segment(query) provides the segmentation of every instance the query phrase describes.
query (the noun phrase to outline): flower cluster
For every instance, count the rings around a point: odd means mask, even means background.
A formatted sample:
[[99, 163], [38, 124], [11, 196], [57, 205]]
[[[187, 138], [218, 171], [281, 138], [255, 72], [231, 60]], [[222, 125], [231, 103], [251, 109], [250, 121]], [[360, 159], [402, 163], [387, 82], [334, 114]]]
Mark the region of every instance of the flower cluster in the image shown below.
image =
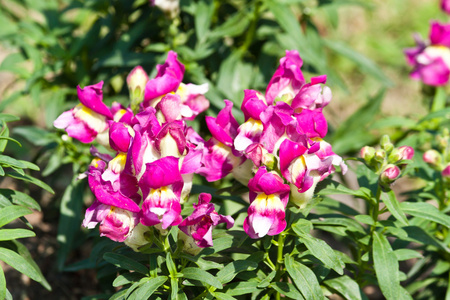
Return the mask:
[[385, 134], [381, 139], [380, 144], [381, 148], [377, 150], [372, 147], [366, 146], [361, 149], [360, 154], [361, 158], [363, 158], [367, 165], [379, 175], [379, 183], [383, 189], [389, 189], [390, 184], [391, 184], [400, 177], [402, 171], [412, 159], [414, 155], [414, 149], [409, 146], [402, 146], [397, 148], [390, 142], [390, 138]]
[[232, 114], [232, 102], [225, 100], [225, 108], [221, 110], [217, 117], [207, 117], [206, 122], [212, 136], [207, 142], [201, 142], [204, 146], [202, 165], [196, 172], [210, 181], [216, 181], [232, 173], [236, 180], [249, 187], [250, 204], [247, 217], [244, 222], [244, 229], [251, 238], [260, 238], [266, 235], [275, 235], [286, 229], [285, 210], [289, 201], [303, 208], [312, 197], [316, 184], [335, 171], [335, 166], [340, 166], [343, 172], [347, 171], [342, 159], [332, 151], [331, 145], [323, 140], [327, 132], [327, 122], [321, 110], [331, 101], [331, 90], [323, 85], [326, 81], [325, 75], [312, 78], [310, 83], [306, 82], [301, 70], [302, 60], [297, 51], [286, 51], [286, 56], [280, 60], [280, 65], [269, 82], [265, 95], [255, 90], [246, 90], [241, 108], [245, 117], [244, 124], [238, 124]]
[[[191, 120], [210, 106], [203, 94], [209, 89], [207, 85], [182, 84], [184, 65], [179, 62], [176, 53], [169, 52], [166, 63], [157, 66], [158, 71], [155, 78], [149, 79], [145, 71], [140, 67], [136, 67], [129, 75], [127, 79], [133, 110], [114, 102], [110, 108], [103, 103], [102, 87], [103, 82], [83, 88], [78, 87], [78, 96], [81, 103], [73, 109], [63, 113], [54, 123], [55, 127], [65, 129], [68, 135], [85, 143], [89, 143], [95, 140], [112, 151], [114, 155], [100, 153], [92, 146], [91, 151], [95, 157], [87, 172], [90, 187], [97, 200], [87, 210], [83, 225], [91, 229], [99, 224], [100, 234], [115, 241], [124, 242], [135, 248], [142, 243], [142, 233], [147, 226], [155, 226], [163, 230], [182, 223], [181, 204], [188, 196], [191, 190], [193, 174], [199, 168], [202, 150], [197, 147], [198, 134], [191, 128], [187, 126], [185, 120]], [[211, 237], [206, 232], [199, 234], [192, 233], [208, 226], [215, 226], [224, 218], [229, 226], [233, 224], [233, 219], [217, 215], [212, 204], [202, 212], [193, 212], [196, 217], [193, 224], [192, 216], [184, 221], [188, 227], [197, 224], [196, 230], [190, 230], [191, 234], [201, 247], [210, 246]], [[199, 206], [206, 205], [207, 196], [201, 194]], [[200, 217], [214, 219], [210, 224]], [[140, 234], [134, 234], [135, 227]]]
[[436, 21], [432, 21], [429, 36], [429, 42], [426, 42], [417, 36], [416, 41], [417, 46], [413, 48], [405, 49], [405, 53], [408, 64], [414, 67], [410, 75], [414, 79], [423, 81], [426, 85], [439, 86], [444, 85], [448, 83], [450, 75], [450, 24], [442, 24]]
[[247, 217], [242, 226], [251, 239], [278, 234], [286, 228], [285, 211], [289, 201], [302, 209], [312, 197], [316, 184], [335, 171], [337, 165], [345, 173], [346, 167], [341, 158], [332, 151], [331, 145], [323, 140], [327, 133], [327, 122], [321, 110], [331, 101], [331, 90], [325, 86], [326, 76], [313, 77], [307, 84], [301, 71], [302, 61], [297, 51], [287, 51], [271, 80], [264, 95], [256, 90], [246, 90], [241, 108], [245, 117], [244, 124], [238, 124], [232, 113], [233, 103], [225, 99], [225, 106], [216, 117], [206, 117], [206, 123], [212, 137], [206, 141], [185, 123], [210, 107], [204, 95], [208, 90], [208, 85], [183, 84], [184, 66], [177, 60], [177, 54], [171, 51], [163, 65], [157, 65], [157, 77], [150, 79], [141, 67], [134, 68], [127, 78], [130, 95], [130, 108], [114, 102], [110, 108], [103, 103], [102, 82], [83, 88], [78, 87], [78, 96], [81, 103], [71, 110], [64, 112], [53, 124], [58, 128], [65, 129], [68, 135], [85, 143], [96, 141], [110, 150], [112, 154], [101, 153], [92, 145], [91, 152], [95, 157], [86, 173], [96, 200], [87, 210], [83, 225], [91, 229], [99, 224], [100, 234], [115, 241], [124, 242], [134, 249], [147, 243], [143, 235], [152, 225], [164, 234], [170, 226], [179, 226], [181, 239], [191, 248], [212, 246], [212, 228], [223, 222], [229, 229], [235, 222], [230, 216], [218, 215], [209, 194], [201, 193], [192, 214], [183, 220], [181, 215], [182, 203], [189, 197], [194, 173], [204, 176], [209, 182], [219, 180], [231, 173], [236, 180], [248, 186], [250, 203]]

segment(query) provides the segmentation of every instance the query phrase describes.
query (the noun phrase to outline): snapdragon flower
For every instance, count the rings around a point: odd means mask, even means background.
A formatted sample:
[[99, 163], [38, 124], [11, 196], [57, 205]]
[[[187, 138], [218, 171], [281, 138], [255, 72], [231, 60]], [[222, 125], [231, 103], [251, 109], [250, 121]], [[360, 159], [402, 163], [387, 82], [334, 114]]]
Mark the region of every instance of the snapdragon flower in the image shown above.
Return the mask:
[[412, 72], [410, 74], [411, 78], [423, 81], [425, 84], [435, 86], [441, 86], [448, 83], [450, 74], [450, 24], [442, 24], [434, 20], [431, 24], [428, 43], [418, 38], [416, 40], [417, 46], [413, 48], [409, 48], [404, 50], [408, 64], [414, 67]]
[[227, 216], [219, 215], [215, 210], [214, 204], [210, 203], [211, 199], [211, 195], [206, 193], [201, 193], [198, 198], [198, 203], [194, 205], [194, 210], [192, 214], [185, 219], [179, 225], [179, 229], [194, 240], [197, 246], [203, 248], [213, 246], [212, 231], [214, 227], [221, 223], [225, 223], [228, 230], [234, 225], [234, 221], [231, 216]]

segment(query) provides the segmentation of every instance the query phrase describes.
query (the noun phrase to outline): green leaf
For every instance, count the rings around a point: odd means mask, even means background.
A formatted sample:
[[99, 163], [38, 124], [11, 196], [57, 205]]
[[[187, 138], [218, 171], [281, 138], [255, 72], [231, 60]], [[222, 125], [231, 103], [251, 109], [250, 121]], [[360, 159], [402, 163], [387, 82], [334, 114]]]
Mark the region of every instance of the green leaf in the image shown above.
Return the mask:
[[167, 252], [166, 259], [166, 264], [169, 272], [171, 276], [171, 277], [175, 277], [178, 272], [177, 271], [175, 264], [172, 259], [170, 252]]
[[18, 135], [21, 136], [34, 145], [39, 146], [45, 146], [53, 142], [54, 142], [53, 135], [47, 131], [43, 129], [37, 127], [31, 126], [23, 126], [19, 127], [15, 127], [13, 131], [13, 133]]
[[18, 218], [32, 213], [32, 211], [27, 208], [20, 206], [12, 205], [14, 206], [8, 206], [1, 209], [0, 210], [0, 227], [2, 227], [5, 225]]
[[[408, 227], [409, 223], [404, 213], [401, 208], [400, 203], [399, 203], [393, 190], [392, 190], [387, 193], [383, 194], [382, 197], [383, 202], [394, 217], [402, 223], [404, 225]], [[386, 195], [386, 197], [383, 196]]]
[[0, 260], [6, 263], [20, 272], [24, 274], [32, 279], [36, 281], [41, 281], [41, 276], [32, 265], [29, 264], [28, 261], [16, 252], [10, 249], [0, 247]]
[[303, 295], [305, 299], [312, 300], [318, 299], [323, 300], [323, 294], [316, 276], [313, 271], [304, 265], [295, 261], [291, 256], [285, 254], [285, 265], [290, 277], [294, 283]]
[[228, 264], [216, 274], [216, 276], [222, 284], [224, 284], [229, 282], [239, 273], [244, 271], [248, 271], [255, 270], [258, 266], [259, 265], [255, 262], [247, 260], [237, 260]]
[[316, 238], [308, 234], [301, 233], [297, 233], [301, 242], [305, 244], [305, 245], [312, 254], [314, 256], [318, 259], [323, 262], [325, 266], [334, 270], [339, 274], [343, 276], [343, 269], [345, 265], [339, 257], [335, 253], [333, 249], [324, 241]]
[[297, 235], [305, 234], [309, 234], [312, 230], [313, 229], [313, 225], [311, 221], [304, 219], [299, 219], [293, 223], [291, 227]]
[[[384, 296], [388, 299], [401, 299], [405, 296], [404, 291], [400, 284], [399, 273], [399, 264], [397, 258], [390, 245], [389, 242], [385, 236], [375, 231], [373, 234], [373, 245], [372, 254], [374, 262], [374, 267], [377, 279], [381, 290]], [[409, 299], [413, 299], [410, 296]]]
[[404, 212], [411, 215], [416, 217], [421, 218], [435, 222], [443, 225], [450, 228], [450, 216], [447, 215], [441, 212], [435, 207], [429, 203], [421, 202], [401, 202], [400, 206]]
[[188, 279], [197, 280], [203, 283], [206, 283], [219, 289], [222, 289], [223, 287], [220, 281], [215, 277], [209, 273], [203, 270], [197, 268], [189, 267], [182, 270], [183, 277], [187, 278]]
[[370, 190], [364, 187], [359, 188], [361, 189], [356, 190], [350, 189], [339, 183], [335, 181], [331, 181], [327, 186], [318, 192], [319, 195], [332, 195], [341, 194], [352, 195], [356, 197], [368, 200], [372, 197], [371, 192]]
[[236, 300], [236, 298], [232, 297], [233, 296], [224, 293], [218, 292], [214, 292], [214, 295], [217, 299], [222, 300]]
[[5, 249], [10, 250], [15, 253], [20, 257], [20, 261], [22, 266], [27, 268], [28, 272], [34, 275], [37, 275], [35, 279], [25, 272], [23, 272], [14, 266], [13, 267], [34, 280], [38, 282], [45, 288], [49, 291], [51, 291], [51, 287], [45, 278], [37, 265], [32, 258], [30, 253], [26, 247], [21, 243], [16, 240], [6, 241], [0, 242], [0, 249]]
[[168, 277], [166, 276], [160, 276], [155, 278], [151, 278], [140, 286], [134, 293], [136, 294], [136, 299], [147, 299], [162, 285], [167, 281]]
[[448, 119], [450, 115], [450, 107], [448, 107], [441, 110], [434, 112], [430, 113], [424, 117], [418, 122], [421, 123], [428, 120], [436, 118], [446, 118]]
[[140, 263], [124, 255], [119, 254], [110, 252], [103, 254], [103, 258], [110, 263], [120, 268], [128, 270], [132, 270], [140, 273], [144, 275], [148, 275], [149, 271], [147, 267]]
[[27, 168], [26, 165], [19, 161], [11, 157], [3, 155], [0, 155], [0, 164], [4, 165], [2, 166], [7, 166], [14, 167], [22, 169]]
[[36, 236], [34, 232], [26, 229], [0, 229], [0, 241], [3, 241], [16, 239], [23, 238], [32, 237]]
[[54, 194], [54, 192], [52, 188], [44, 182], [29, 175], [28, 174], [22, 175], [16, 172], [6, 172], [6, 176], [20, 180], [26, 181], [36, 185], [53, 194]]
[[205, 39], [210, 27], [211, 19], [212, 15], [214, 11], [214, 6], [211, 2], [209, 5], [205, 1], [201, 1], [197, 3], [195, 14], [195, 32], [199, 41], [199, 43], [201, 43], [206, 40]]
[[[121, 286], [134, 282], [138, 281], [142, 278], [142, 274], [135, 272], [131, 273], [125, 273], [118, 276], [113, 282], [113, 287], [117, 287]], [[67, 270], [67, 268], [64, 269]]]
[[386, 86], [393, 86], [392, 82], [372, 60], [350, 48], [349, 46], [340, 41], [334, 41], [327, 39], [322, 39], [324, 45], [333, 51], [341, 55], [354, 62], [359, 69], [365, 74], [372, 76], [377, 79], [381, 82]]
[[357, 283], [347, 275], [342, 276], [331, 279], [327, 280], [326, 279], [323, 283], [330, 288], [337, 292], [346, 299], [358, 300], [367, 299], [367, 297], [362, 292], [359, 287], [358, 283]]
[[58, 224], [58, 229], [57, 238], [59, 245], [59, 250], [57, 254], [56, 263], [59, 270], [63, 270], [65, 261], [72, 248], [76, 234], [80, 230], [82, 217], [81, 215], [83, 207], [83, 194], [86, 184], [86, 180], [77, 180], [77, 171], [73, 176], [72, 181], [65, 191], [61, 200], [60, 209], [60, 216]]
[[224, 23], [217, 27], [209, 34], [209, 39], [220, 39], [226, 36], [232, 37], [237, 36], [243, 33], [247, 28], [250, 23], [250, 19], [246, 11], [239, 11], [227, 19]]
[[0, 113], [0, 120], [4, 121], [5, 122], [12, 122], [20, 120], [20, 118], [14, 115], [2, 113]]
[[415, 258], [422, 258], [423, 256], [420, 252], [410, 249], [396, 249], [398, 250], [394, 250], [394, 252], [396, 256], [398, 261], [403, 261]]
[[281, 294], [293, 299], [300, 300], [305, 299], [302, 295], [293, 284], [286, 282], [276, 282], [271, 285], [272, 288]]
[[253, 293], [254, 292], [258, 290], [258, 282], [245, 281], [242, 281], [238, 282], [234, 282], [226, 285], [225, 287], [225, 291], [227, 295], [235, 296]]
[[26, 194], [22, 192], [12, 190], [8, 189], [0, 189], [0, 207], [10, 206], [10, 205], [14, 204], [41, 211], [41, 209], [39, 205], [33, 198]]
[[4, 273], [2, 268], [0, 268], [0, 299], [6, 299], [6, 289], [7, 291], [6, 285], [6, 281]]
[[381, 89], [378, 94], [368, 100], [368, 102], [360, 108], [346, 120], [343, 122], [332, 136], [333, 151], [340, 154], [348, 152], [352, 150], [358, 150], [363, 146], [372, 143], [376, 138], [368, 131], [368, 127], [377, 114], [379, 113], [382, 101], [384, 97], [385, 91]]
[[293, 43], [292, 48], [297, 48], [300, 53], [302, 54], [302, 58], [310, 62], [313, 61], [316, 56], [312, 50], [312, 49], [308, 47], [308, 43], [297, 19], [290, 8], [286, 5], [281, 5], [278, 1], [270, 0], [266, 0], [265, 2], [269, 9], [273, 14], [276, 20], [279, 24], [282, 29], [290, 35], [291, 39]]
[[407, 129], [415, 127], [417, 123], [417, 121], [405, 117], [395, 116], [390, 116], [392, 117], [388, 117], [378, 120], [377, 120], [368, 128], [371, 129], [376, 129], [395, 128], [405, 128]]

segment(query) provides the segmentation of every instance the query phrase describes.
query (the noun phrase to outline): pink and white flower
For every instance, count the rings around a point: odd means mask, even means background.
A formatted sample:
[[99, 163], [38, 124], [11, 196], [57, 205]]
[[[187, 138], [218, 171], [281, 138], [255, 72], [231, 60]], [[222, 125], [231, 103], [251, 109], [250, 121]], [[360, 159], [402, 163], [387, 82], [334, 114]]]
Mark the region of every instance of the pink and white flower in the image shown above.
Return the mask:
[[257, 172], [254, 178], [249, 181], [250, 199], [251, 204], [248, 210], [248, 215], [244, 222], [243, 226], [245, 231], [251, 238], [255, 239], [263, 237], [266, 235], [276, 235], [283, 231], [286, 227], [285, 210], [289, 197], [290, 186], [283, 183], [283, 179], [275, 173], [267, 172], [266, 167], [260, 167]]
[[198, 204], [194, 204], [194, 212], [179, 224], [179, 229], [187, 235], [193, 238], [197, 246], [203, 248], [213, 246], [212, 231], [214, 227], [221, 223], [225, 223], [228, 230], [234, 225], [234, 221], [231, 216], [227, 216], [219, 215], [215, 210], [214, 204], [210, 203], [211, 199], [211, 195], [206, 193], [201, 193], [199, 196]]
[[432, 21], [429, 36], [430, 40], [428, 44], [419, 39], [416, 40], [417, 46], [413, 48], [405, 49], [404, 52], [406, 56], [408, 64], [412, 65], [414, 68], [410, 75], [414, 79], [423, 81], [426, 85], [439, 86], [444, 85], [448, 83], [450, 75], [450, 24], [441, 24], [436, 21]]
[[107, 131], [108, 127], [108, 121], [114, 118], [110, 110], [103, 102], [103, 95], [102, 91], [103, 81], [102, 81], [94, 85], [88, 86], [82, 89], [78, 85], [77, 89], [78, 97], [81, 103], [74, 108], [61, 114], [54, 122], [54, 127], [61, 129], [65, 129], [69, 136], [74, 138], [84, 143], [91, 143], [98, 135]]

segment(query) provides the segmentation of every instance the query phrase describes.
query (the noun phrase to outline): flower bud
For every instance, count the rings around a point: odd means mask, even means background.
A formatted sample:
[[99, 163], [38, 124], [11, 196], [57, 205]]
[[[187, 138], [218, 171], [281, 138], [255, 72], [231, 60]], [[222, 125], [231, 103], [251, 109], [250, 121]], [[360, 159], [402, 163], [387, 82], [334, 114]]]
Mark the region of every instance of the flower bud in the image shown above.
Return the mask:
[[411, 160], [413, 158], [414, 154], [414, 149], [412, 147], [408, 146], [402, 146], [398, 148], [402, 157], [400, 158], [403, 160]]
[[364, 146], [360, 151], [360, 155], [368, 164], [374, 158], [375, 154], [375, 149], [372, 147], [368, 146]]
[[143, 101], [144, 97], [145, 87], [149, 79], [147, 74], [141, 66], [137, 66], [131, 71], [127, 77], [127, 83], [129, 90], [132, 107], [137, 106]]
[[387, 164], [389, 165], [386, 165], [380, 175], [380, 182], [383, 184], [390, 184], [392, 183], [399, 177], [400, 173], [400, 169], [398, 166], [391, 164]]
[[439, 152], [433, 149], [429, 149], [431, 150], [427, 150], [423, 155], [423, 160], [427, 163], [431, 165], [436, 167], [437, 166], [441, 163], [441, 156]]
[[386, 156], [386, 151], [382, 149], [379, 149], [375, 151], [375, 154], [374, 159], [378, 162], [383, 162]]
[[450, 163], [447, 164], [447, 165], [441, 173], [442, 177], [450, 178]]
[[388, 158], [388, 163], [395, 163], [401, 160], [402, 160], [402, 155], [401, 151], [397, 148], [395, 148], [390, 154]]
[[387, 135], [383, 135], [381, 139], [380, 144], [383, 150], [384, 149], [388, 153], [393, 150], [394, 146], [391, 142], [389, 136]]

